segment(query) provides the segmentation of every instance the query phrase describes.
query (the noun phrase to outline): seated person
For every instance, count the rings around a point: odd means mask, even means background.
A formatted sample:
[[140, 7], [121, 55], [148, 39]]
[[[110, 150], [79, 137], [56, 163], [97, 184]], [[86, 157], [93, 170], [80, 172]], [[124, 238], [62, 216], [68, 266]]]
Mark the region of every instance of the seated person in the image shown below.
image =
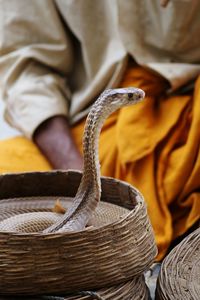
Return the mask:
[[8, 172], [59, 169], [82, 169], [81, 145], [84, 122], [91, 105], [102, 91], [107, 88], [135, 86], [143, 89], [146, 94], [146, 100], [138, 105], [123, 108], [109, 117], [103, 128], [100, 139], [100, 159], [102, 175], [110, 176], [124, 180], [132, 184], [142, 192], [147, 203], [148, 211], [154, 230], [159, 251], [158, 260], [162, 259], [169, 249], [171, 242], [194, 226], [200, 217], [199, 193], [200, 137], [199, 131], [200, 119], [200, 42], [198, 34], [200, 30], [200, 1], [170, 1], [166, 7], [162, 7], [159, 0], [149, 1], [113, 0], [63, 1], [15, 0], [11, 1], [0, 1], [1, 20], [0, 35], [0, 77], [2, 97], [5, 102], [5, 120], [22, 132], [23, 136], [0, 141], [0, 172]]

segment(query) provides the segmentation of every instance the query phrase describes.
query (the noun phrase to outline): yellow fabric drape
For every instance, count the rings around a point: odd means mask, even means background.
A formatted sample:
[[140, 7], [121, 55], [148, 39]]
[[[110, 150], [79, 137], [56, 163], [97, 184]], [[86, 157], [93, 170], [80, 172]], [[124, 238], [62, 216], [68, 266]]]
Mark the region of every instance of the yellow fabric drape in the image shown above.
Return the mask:
[[[163, 258], [173, 240], [187, 231], [200, 217], [200, 192], [197, 191], [200, 187], [200, 115], [200, 77], [196, 82], [194, 95], [170, 96], [166, 96], [165, 92], [167, 83], [163, 78], [143, 68], [131, 65], [127, 70], [120, 86], [122, 87], [133, 86], [141, 88], [146, 92], [146, 97], [145, 101], [137, 105], [123, 108], [108, 119], [101, 133], [100, 140], [100, 158], [102, 175], [115, 177], [130, 183], [139, 189], [143, 194], [147, 203], [148, 211], [154, 230], [159, 251], [158, 260]], [[81, 149], [81, 141], [84, 121], [73, 128], [73, 134], [79, 148]]]
[[41, 153], [35, 144], [31, 141], [24, 137], [18, 136], [20, 137], [16, 137], [0, 141], [0, 173], [24, 172], [29, 171], [46, 171], [51, 170], [51, 166], [46, 159]]
[[[171, 241], [188, 230], [200, 217], [200, 195], [199, 191], [200, 185], [200, 153], [199, 149], [200, 141], [200, 77], [196, 80], [194, 95], [185, 95], [167, 96], [165, 92], [167, 83], [163, 78], [141, 67], [130, 64], [121, 83], [121, 87], [130, 86], [141, 87], [146, 93], [146, 100], [138, 105], [123, 108], [108, 118], [101, 133], [100, 140], [100, 158], [102, 175], [115, 177], [130, 183], [139, 189], [143, 194], [147, 203], [148, 211], [154, 230], [159, 251], [158, 259], [162, 259], [166, 253]], [[18, 137], [0, 142], [0, 172], [10, 172], [40, 170], [48, 170], [52, 168], [33, 143], [22, 137]], [[71, 130], [79, 149], [82, 147], [82, 134], [85, 119]]]

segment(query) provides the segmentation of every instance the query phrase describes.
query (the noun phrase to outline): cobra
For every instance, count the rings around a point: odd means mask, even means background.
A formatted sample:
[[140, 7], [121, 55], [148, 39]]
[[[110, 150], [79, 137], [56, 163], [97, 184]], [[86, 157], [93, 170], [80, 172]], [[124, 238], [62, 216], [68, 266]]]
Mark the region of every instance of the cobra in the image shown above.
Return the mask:
[[[100, 168], [98, 151], [99, 137], [101, 129], [107, 117], [116, 110], [122, 107], [138, 103], [144, 98], [145, 94], [143, 90], [137, 88], [129, 87], [130, 88], [109, 89], [105, 90], [99, 97], [93, 105], [86, 120], [83, 138], [83, 158], [84, 162], [82, 178], [77, 192], [74, 198], [74, 200], [71, 206], [61, 217], [57, 218], [55, 213], [47, 212], [37, 212], [21, 214], [10, 217], [0, 222], [0, 231], [20, 232], [22, 218], [28, 223], [27, 228], [30, 228], [30, 224], [37, 224], [35, 231], [42, 231], [43, 233], [47, 233], [75, 231], [83, 230], [92, 216], [100, 200], [101, 194]], [[53, 224], [49, 227], [44, 229], [44, 224]], [[26, 223], [22, 225], [26, 228]], [[34, 227], [31, 231], [34, 232]]]

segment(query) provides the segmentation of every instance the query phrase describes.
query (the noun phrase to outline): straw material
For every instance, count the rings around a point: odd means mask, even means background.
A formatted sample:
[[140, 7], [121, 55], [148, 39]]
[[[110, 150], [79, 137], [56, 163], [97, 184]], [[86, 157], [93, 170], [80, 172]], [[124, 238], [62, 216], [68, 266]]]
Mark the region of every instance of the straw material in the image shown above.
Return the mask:
[[[121, 283], [130, 280], [134, 276], [141, 273], [151, 265], [157, 253], [153, 232], [147, 214], [145, 203], [140, 193], [133, 187], [123, 182], [109, 178], [101, 178], [102, 184], [102, 200], [132, 210], [124, 213], [115, 221], [77, 232], [53, 234], [31, 233], [18, 233], [0, 232], [0, 294], [18, 294], [25, 295], [65, 293], [71, 293], [83, 290], [92, 290]], [[48, 196], [51, 202], [51, 197], [64, 198], [74, 197], [81, 179], [81, 173], [72, 171], [66, 172], [60, 171], [56, 172], [41, 172], [18, 174], [8, 174], [0, 176], [0, 210], [3, 214], [8, 207], [8, 199], [15, 202], [19, 201], [32, 203], [33, 199], [40, 206], [42, 198]]]
[[[149, 292], [144, 280], [144, 276], [138, 276], [136, 277], [135, 277], [131, 280], [130, 281], [106, 288], [104, 288], [94, 291], [83, 291], [72, 295], [58, 296], [46, 296], [30, 297], [27, 299], [32, 300], [89, 300], [93, 299], [104, 300], [128, 300], [132, 299], [137, 300], [148, 300], [149, 298]], [[15, 297], [6, 297], [0, 296], [0, 300], [20, 300], [23, 298]]]
[[200, 300], [200, 228], [198, 228], [173, 249], [165, 259], [162, 264], [159, 276], [158, 278], [157, 291], [156, 290], [158, 300], [178, 300], [182, 299], [187, 300]]
[[[0, 220], [1, 224], [0, 231], [4, 228], [9, 229], [5, 231], [12, 231], [15, 218], [17, 218], [18, 223], [20, 219], [20, 230], [15, 230], [21, 232], [36, 232], [41, 231], [52, 225], [55, 222], [62, 218], [63, 214], [53, 212], [53, 210], [57, 212], [61, 210], [63, 213], [72, 205], [73, 197], [54, 197], [50, 196], [46, 197], [42, 197], [25, 197], [5, 199], [0, 202]], [[120, 218], [128, 214], [130, 210], [114, 204], [101, 201], [98, 206], [91, 219], [87, 227], [92, 226], [96, 228], [116, 221]], [[8, 218], [12, 216], [12, 222], [8, 222]], [[30, 218], [32, 214], [34, 214], [34, 218]], [[6, 221], [6, 227], [2, 221]], [[46, 214], [49, 214], [47, 219]], [[32, 220], [28, 223], [29, 219]], [[51, 216], [49, 219], [49, 215]]]

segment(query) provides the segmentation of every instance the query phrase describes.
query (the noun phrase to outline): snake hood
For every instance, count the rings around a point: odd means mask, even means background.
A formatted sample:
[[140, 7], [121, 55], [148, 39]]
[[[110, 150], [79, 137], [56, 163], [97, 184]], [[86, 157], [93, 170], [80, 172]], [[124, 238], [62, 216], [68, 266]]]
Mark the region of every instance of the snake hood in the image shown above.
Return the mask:
[[98, 101], [97, 99], [97, 102], [102, 101], [104, 98], [107, 103], [107, 106], [109, 102], [112, 107], [113, 105], [113, 110], [117, 109], [124, 106], [128, 106], [135, 103], [142, 101], [145, 96], [145, 92], [142, 90], [138, 88], [130, 87], [126, 88], [110, 89], [105, 90], [100, 96]]

